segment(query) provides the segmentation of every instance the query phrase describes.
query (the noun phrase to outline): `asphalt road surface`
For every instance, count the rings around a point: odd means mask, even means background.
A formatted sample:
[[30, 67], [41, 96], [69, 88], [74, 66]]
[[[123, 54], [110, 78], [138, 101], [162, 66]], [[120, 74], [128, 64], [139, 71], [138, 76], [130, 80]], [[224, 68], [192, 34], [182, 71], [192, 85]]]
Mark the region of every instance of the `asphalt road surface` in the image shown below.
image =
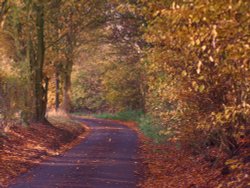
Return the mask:
[[138, 177], [136, 172], [138, 164], [137, 154], [138, 146], [136, 133], [124, 126], [107, 120], [87, 119], [77, 119], [88, 125], [92, 130], [88, 136], [80, 144], [63, 154], [59, 156], [51, 158], [30, 170], [29, 172], [19, 177], [14, 184], [8, 186], [11, 188], [135, 188], [138, 180]]

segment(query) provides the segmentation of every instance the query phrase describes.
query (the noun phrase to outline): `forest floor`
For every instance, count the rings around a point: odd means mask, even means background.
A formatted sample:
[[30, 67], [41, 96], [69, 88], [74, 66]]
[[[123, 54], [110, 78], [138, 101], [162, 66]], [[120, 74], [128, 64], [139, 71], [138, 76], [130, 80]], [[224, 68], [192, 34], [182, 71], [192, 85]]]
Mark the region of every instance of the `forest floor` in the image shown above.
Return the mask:
[[32, 124], [27, 127], [22, 126], [18, 125], [12, 125], [6, 130], [4, 134], [0, 135], [0, 187], [5, 187], [18, 176], [28, 171], [32, 167], [38, 165], [42, 161], [49, 157], [58, 155], [69, 149], [78, 143], [88, 132], [87, 127], [83, 124], [66, 117], [53, 117], [48, 120], [52, 123], [50, 124]]
[[204, 155], [204, 153], [196, 154], [188, 148], [179, 147], [176, 143], [168, 143], [163, 144], [155, 143], [144, 135], [139, 128], [136, 122], [126, 122], [124, 124], [134, 130], [139, 135], [140, 145], [140, 157], [144, 167], [144, 179], [139, 186], [143, 188], [193, 188], [250, 188], [250, 140], [245, 140], [237, 154], [229, 158], [226, 154], [221, 152], [218, 148], [212, 148], [205, 151], [208, 155]]

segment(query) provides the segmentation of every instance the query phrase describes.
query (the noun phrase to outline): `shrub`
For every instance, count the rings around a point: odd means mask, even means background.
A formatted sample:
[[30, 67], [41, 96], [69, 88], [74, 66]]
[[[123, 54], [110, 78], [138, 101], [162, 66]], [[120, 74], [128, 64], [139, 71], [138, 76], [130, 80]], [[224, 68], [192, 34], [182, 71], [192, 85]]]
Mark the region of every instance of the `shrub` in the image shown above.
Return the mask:
[[[250, 4], [249, 0], [235, 1], [220, 0], [178, 1], [167, 1], [163, 0], [155, 1], [147, 1], [141, 0], [142, 6], [141, 13], [145, 18], [147, 23], [143, 29], [145, 33], [144, 38], [150, 45], [150, 49], [146, 51], [147, 61], [142, 61], [146, 74], [148, 89], [146, 101], [146, 109], [156, 118], [160, 119], [165, 126], [166, 130], [170, 129], [175, 132], [175, 137], [183, 143], [188, 145], [202, 148], [207, 143], [211, 141], [216, 142], [222, 149], [231, 153], [235, 150], [240, 139], [246, 136], [249, 123], [250, 109], [250, 84], [249, 56], [250, 52], [249, 39], [249, 27], [250, 21], [248, 8]], [[176, 104], [173, 109], [169, 109], [168, 104]]]

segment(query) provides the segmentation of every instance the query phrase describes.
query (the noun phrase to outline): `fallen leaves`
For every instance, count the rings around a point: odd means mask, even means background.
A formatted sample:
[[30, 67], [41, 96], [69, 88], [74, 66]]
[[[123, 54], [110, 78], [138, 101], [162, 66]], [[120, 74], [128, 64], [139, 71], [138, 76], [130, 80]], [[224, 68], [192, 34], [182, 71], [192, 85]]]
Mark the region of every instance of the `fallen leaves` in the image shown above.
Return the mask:
[[184, 187], [182, 188], [191, 187], [210, 187], [209, 182], [220, 175], [220, 170], [211, 168], [208, 163], [204, 162], [203, 158], [194, 157], [189, 153], [183, 150], [178, 150], [175, 146], [165, 145], [156, 145], [152, 143], [143, 143], [147, 145], [142, 151], [142, 156], [145, 161], [147, 168], [147, 176], [146, 180], [141, 187], [162, 187], [166, 188], [171, 187]]
[[[34, 124], [27, 128], [20, 126], [12, 126], [9, 130], [4, 137], [0, 137], [0, 143], [2, 143], [0, 149], [0, 187], [4, 187], [6, 185], [17, 176], [25, 172], [33, 166], [37, 164], [42, 160], [48, 156], [52, 156], [59, 155], [63, 151], [67, 149], [71, 148], [76, 140], [74, 139], [85, 131], [84, 126], [79, 123], [71, 121], [66, 122], [66, 120], [62, 122], [53, 121], [54, 125]], [[74, 142], [71, 141], [75, 140]]]
[[[138, 186], [142, 188], [176, 188], [174, 187], [183, 188], [233, 188], [231, 187], [243, 188], [250, 187], [250, 157], [249, 159], [250, 147], [245, 147], [245, 149], [241, 150], [239, 155], [234, 157], [229, 160], [225, 160], [225, 156], [222, 154], [215, 148], [209, 150], [209, 155], [213, 157], [218, 156], [220, 157], [221, 161], [216, 161], [217, 165], [215, 165], [203, 155], [195, 155], [188, 149], [176, 147], [176, 143], [156, 144], [144, 136], [137, 127], [136, 123], [130, 122], [121, 122], [125, 125], [129, 127], [138, 133], [140, 140], [140, 157], [143, 164], [140, 175], [145, 174]], [[224, 166], [223, 160], [227, 161], [226, 164], [230, 165], [228, 174], [223, 176], [222, 170]]]

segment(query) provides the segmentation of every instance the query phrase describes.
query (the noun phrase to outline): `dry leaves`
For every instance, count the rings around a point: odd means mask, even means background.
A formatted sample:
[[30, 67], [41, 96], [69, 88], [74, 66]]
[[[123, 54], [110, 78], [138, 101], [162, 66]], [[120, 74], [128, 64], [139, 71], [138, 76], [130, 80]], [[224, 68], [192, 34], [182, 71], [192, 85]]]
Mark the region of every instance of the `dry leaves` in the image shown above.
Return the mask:
[[190, 150], [176, 147], [176, 143], [171, 143], [159, 145], [160, 144], [155, 144], [141, 133], [136, 124], [136, 123], [131, 122], [122, 123], [133, 129], [138, 133], [140, 140], [140, 156], [144, 166], [141, 169], [141, 175], [144, 174], [144, 177], [138, 187], [147, 188], [171, 188], [175, 187], [182, 188], [212, 188], [216, 187], [221, 188], [230, 188], [234, 187], [241, 188], [245, 188], [250, 186], [250, 147], [250, 142], [245, 143], [238, 155], [234, 156], [231, 161], [234, 166], [228, 167], [230, 168], [228, 174], [223, 174], [223, 170], [225, 166], [222, 155], [216, 148], [209, 150], [210, 155], [220, 156], [221, 161], [217, 161], [215, 166], [211, 161], [207, 161], [204, 155], [193, 155]]
[[[53, 155], [57, 155], [61, 152], [65, 150], [70, 148], [74, 143], [76, 141], [75, 138], [81, 134], [84, 130], [83, 125], [71, 122], [71, 126], [79, 127], [76, 132], [76, 128], [71, 130], [67, 128], [61, 123], [53, 125], [36, 124], [32, 124], [29, 128], [25, 128], [21, 126], [12, 126], [5, 137], [0, 137], [0, 143], [2, 143], [2, 147], [0, 147], [0, 188], [6, 185], [17, 176], [25, 172], [33, 166], [39, 163], [45, 157]], [[71, 141], [75, 140], [74, 142]]]

